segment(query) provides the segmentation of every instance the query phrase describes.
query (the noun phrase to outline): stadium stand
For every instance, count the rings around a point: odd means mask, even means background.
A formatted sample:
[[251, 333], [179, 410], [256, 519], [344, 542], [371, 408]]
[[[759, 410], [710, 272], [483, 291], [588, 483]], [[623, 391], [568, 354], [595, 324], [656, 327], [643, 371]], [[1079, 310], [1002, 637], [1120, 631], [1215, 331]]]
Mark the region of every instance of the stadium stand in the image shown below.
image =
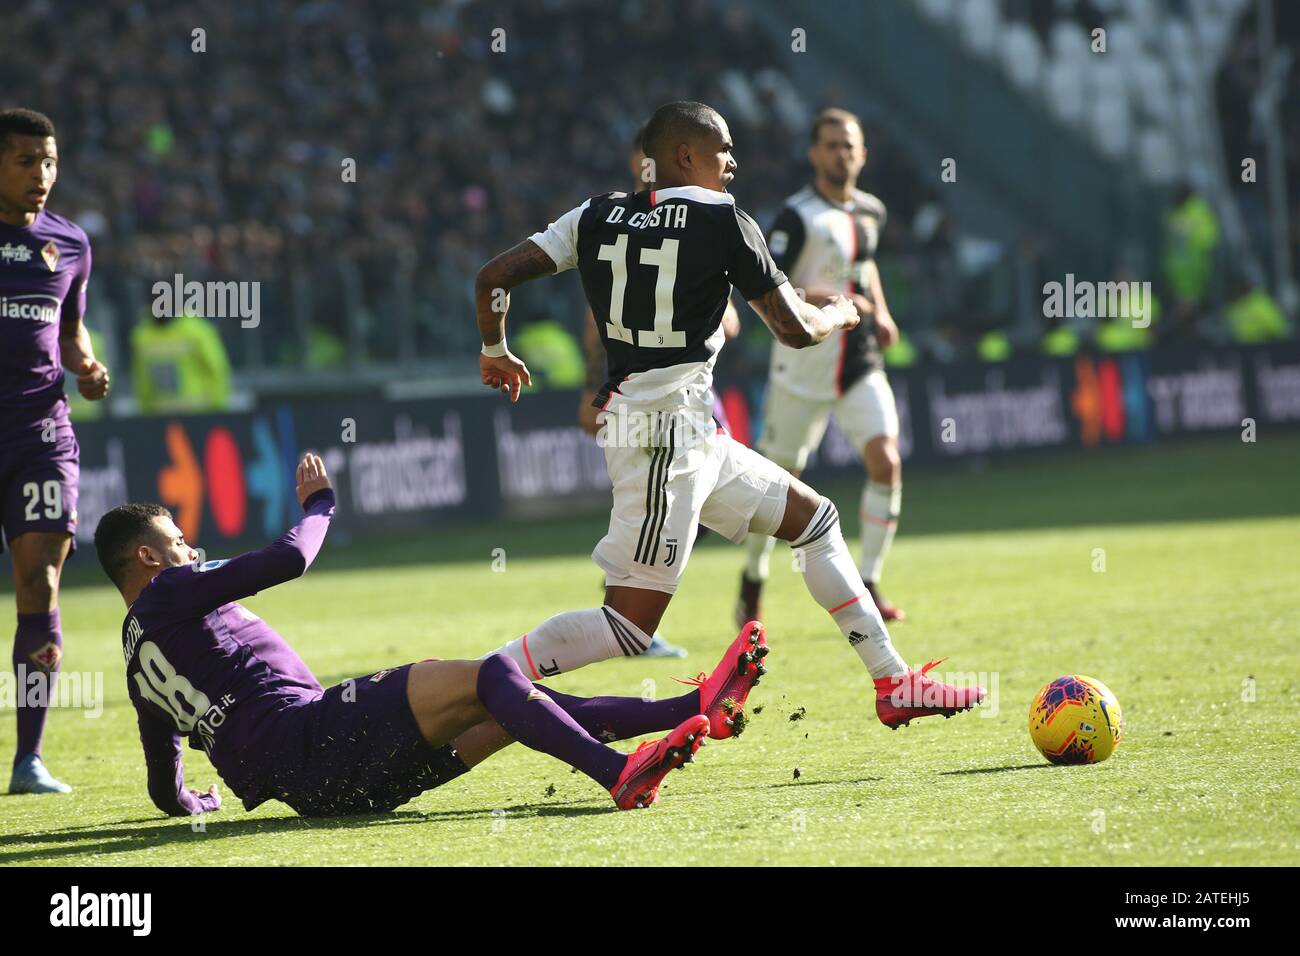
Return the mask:
[[[237, 382], [263, 390], [331, 382], [330, 369], [346, 369], [349, 383], [382, 381], [395, 367], [454, 368], [450, 357], [473, 349], [477, 334], [469, 317], [473, 274], [486, 257], [535, 230], [587, 195], [626, 185], [625, 149], [639, 121], [663, 100], [689, 95], [715, 104], [731, 118], [742, 170], [735, 192], [763, 223], [805, 175], [806, 124], [813, 111], [834, 98], [856, 108], [855, 91], [826, 90], [821, 98], [802, 97], [787, 73], [788, 54], [743, 5], [708, 0], [536, 0], [507, 4], [263, 0], [260, 4], [192, 3], [182, 12], [154, 0], [101, 0], [91, 12], [75, 0], [22, 0], [5, 10], [6, 50], [0, 69], [7, 100], [46, 109], [59, 127], [65, 171], [52, 207], [84, 224], [96, 247], [91, 313], [121, 365], [133, 327], [149, 309], [151, 282], [170, 277], [259, 280], [269, 325], [259, 336], [221, 326]], [[1195, 0], [1168, 8], [1155, 0], [1032, 3], [1022, 0], [912, 0], [933, 29], [954, 32], [968, 55], [997, 64], [1019, 95], [1032, 100], [1106, 160], [1125, 159], [1158, 190], [1193, 182], [1216, 208], [1229, 248], [1260, 239], [1268, 229], [1266, 204], [1242, 191], [1228, 210], [1235, 161], [1202, 162], [1198, 142], [1223, 138], [1213, 156], [1235, 156], [1261, 135], [1245, 109], [1213, 108], [1216, 76], [1220, 103], [1250, 98], [1261, 84], [1244, 0]], [[999, 277], [971, 267], [989, 261], [984, 241], [927, 186], [918, 161], [867, 111], [867, 139], [875, 152], [863, 185], [885, 198], [891, 211], [882, 260], [900, 318], [929, 332], [914, 339], [931, 360], [971, 351], [982, 334], [1026, 311], [1044, 236], [1028, 235], [1004, 248]], [[529, 314], [576, 329], [583, 313], [576, 282], [528, 293]], [[1088, 45], [1097, 26], [1105, 26], [1110, 54], [1099, 69]], [[1296, 70], [1279, 93], [1280, 108], [1297, 114]], [[1293, 183], [1300, 149], [1294, 127], [1285, 145]], [[1292, 225], [1300, 225], [1300, 196], [1292, 195]], [[356, 162], [356, 183], [340, 172], [349, 158]], [[195, 51], [194, 30], [203, 29], [203, 52]], [[963, 316], [973, 296], [980, 315]]]

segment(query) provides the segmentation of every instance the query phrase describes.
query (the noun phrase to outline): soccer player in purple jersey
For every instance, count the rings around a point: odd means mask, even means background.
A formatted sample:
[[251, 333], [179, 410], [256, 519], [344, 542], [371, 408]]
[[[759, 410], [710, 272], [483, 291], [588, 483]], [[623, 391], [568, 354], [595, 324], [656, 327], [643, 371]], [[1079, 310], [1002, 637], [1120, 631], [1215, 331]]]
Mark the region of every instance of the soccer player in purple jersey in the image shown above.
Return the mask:
[[[63, 654], [58, 597], [61, 569], [75, 541], [79, 449], [71, 427], [63, 385], [65, 368], [74, 374], [81, 395], [91, 401], [104, 399], [109, 389], [109, 372], [95, 357], [83, 320], [92, 255], [86, 234], [75, 223], [44, 208], [57, 178], [58, 157], [54, 126], [47, 117], [30, 109], [0, 110], [0, 522], [15, 571], [17, 621], [12, 660], [24, 704], [17, 712], [17, 745], [9, 793], [68, 793], [72, 788], [52, 777], [42, 761], [41, 744], [48, 704]], [[43, 695], [29, 692], [43, 683]]]
[[[430, 660], [383, 670], [324, 689], [284, 638], [236, 601], [304, 574], [322, 546], [336, 503], [322, 460], [309, 453], [297, 469], [297, 493], [305, 513], [299, 523], [266, 549], [202, 565], [164, 507], [126, 504], [107, 512], [96, 529], [95, 546], [101, 563], [129, 606], [122, 633], [128, 686], [145, 752], [149, 795], [159, 810], [174, 816], [215, 810], [222, 804], [215, 785], [203, 793], [184, 786], [180, 737], [207, 753], [219, 775], [250, 810], [269, 799], [279, 799], [304, 816], [388, 811], [461, 774], [513, 740], [562, 760], [598, 782], [623, 810], [653, 804], [664, 775], [691, 760], [711, 730], [705, 710], [720, 694], [741, 704], [762, 673], [767, 646], [760, 628], [748, 635], [743, 649], [734, 643], [711, 677], [683, 696], [660, 701], [613, 697], [573, 698], [530, 682], [511, 658], [497, 654], [482, 660]], [[663, 731], [668, 735], [625, 755], [603, 742]]]

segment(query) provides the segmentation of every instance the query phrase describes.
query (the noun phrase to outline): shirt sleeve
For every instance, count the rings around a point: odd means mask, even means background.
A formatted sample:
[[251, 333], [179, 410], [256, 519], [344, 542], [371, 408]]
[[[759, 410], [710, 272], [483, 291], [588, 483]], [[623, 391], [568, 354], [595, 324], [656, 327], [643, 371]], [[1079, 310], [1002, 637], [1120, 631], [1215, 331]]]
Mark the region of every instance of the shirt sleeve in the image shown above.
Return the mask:
[[92, 256], [89, 240], [83, 233], [80, 259], [67, 294], [62, 304], [60, 322], [66, 325], [75, 325], [83, 319], [86, 309], [86, 292], [92, 265]]
[[159, 597], [176, 610], [205, 614], [221, 606], [301, 576], [311, 564], [321, 549], [335, 510], [335, 496], [332, 489], [322, 489], [307, 500], [304, 514], [297, 524], [269, 546], [229, 560], [172, 568], [155, 578], [154, 586], [163, 590]]
[[578, 263], [577, 251], [578, 226], [582, 214], [590, 204], [590, 199], [567, 212], [557, 220], [551, 223], [545, 231], [535, 233], [529, 238], [555, 262], [557, 274], [576, 267]]
[[770, 252], [778, 267], [787, 274], [792, 271], [804, 247], [806, 236], [806, 232], [802, 216], [792, 207], [786, 206], [778, 216], [769, 233], [767, 241]]
[[181, 739], [175, 728], [161, 718], [149, 712], [141, 702], [135, 701], [141, 742], [144, 750], [147, 778], [147, 788], [151, 800], [159, 810], [171, 816], [187, 816], [215, 809], [217, 805], [213, 797], [207, 795], [197, 796], [185, 787], [184, 780]]
[[748, 302], [756, 299], [787, 281], [785, 275], [773, 259], [760, 229], [755, 221], [745, 211], [735, 208], [735, 231], [726, 269], [729, 280]]

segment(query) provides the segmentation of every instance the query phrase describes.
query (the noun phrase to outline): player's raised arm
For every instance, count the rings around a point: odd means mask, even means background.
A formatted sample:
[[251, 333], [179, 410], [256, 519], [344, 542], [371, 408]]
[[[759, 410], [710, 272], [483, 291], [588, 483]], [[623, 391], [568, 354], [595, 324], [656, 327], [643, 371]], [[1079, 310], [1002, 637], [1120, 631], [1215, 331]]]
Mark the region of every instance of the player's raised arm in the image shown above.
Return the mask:
[[859, 322], [858, 312], [851, 301], [839, 295], [832, 295], [822, 307], [814, 306], [800, 297], [789, 283], [786, 282], [756, 299], [748, 301], [781, 343], [797, 349], [817, 344], [837, 330], [854, 328]]
[[161, 579], [175, 604], [203, 613], [303, 575], [321, 549], [335, 509], [335, 496], [322, 460], [314, 454], [307, 454], [298, 467], [296, 477], [298, 497], [305, 513], [298, 523], [265, 548], [247, 553], [223, 562], [211, 562], [205, 566], [188, 565], [175, 577]]
[[729, 279], [782, 344], [795, 348], [802, 348], [819, 343], [836, 330], [854, 328], [858, 323], [858, 314], [852, 303], [837, 296], [818, 307], [810, 304], [798, 295], [775, 260], [758, 226], [749, 215], [737, 208], [732, 249], [727, 271]]
[[148, 793], [155, 806], [168, 816], [187, 816], [218, 810], [222, 804], [215, 784], [205, 793], [186, 788], [184, 784], [181, 738], [172, 725], [148, 712], [133, 694], [133, 702], [136, 706], [140, 735], [145, 757]]

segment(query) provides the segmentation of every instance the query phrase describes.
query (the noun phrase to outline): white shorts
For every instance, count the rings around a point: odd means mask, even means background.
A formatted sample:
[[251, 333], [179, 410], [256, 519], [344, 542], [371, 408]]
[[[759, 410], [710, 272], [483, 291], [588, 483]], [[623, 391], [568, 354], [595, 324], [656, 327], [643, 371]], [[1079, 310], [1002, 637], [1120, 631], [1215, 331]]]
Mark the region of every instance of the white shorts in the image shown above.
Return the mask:
[[716, 428], [707, 410], [703, 416], [704, 425], [693, 435], [683, 436], [685, 430], [669, 414], [628, 412], [614, 407], [602, 415], [603, 435], [635, 433], [627, 421], [635, 416], [655, 415], [645, 441], [602, 439], [613, 490], [613, 505], [608, 532], [592, 552], [593, 561], [606, 572], [606, 584], [674, 593], [687, 563], [700, 523], [739, 545], [751, 530], [771, 535], [783, 519], [790, 481], [789, 473]]
[[832, 411], [838, 424], [856, 449], [863, 453], [868, 441], [882, 435], [898, 437], [899, 423], [894, 397], [885, 372], [876, 370], [863, 377], [836, 400], [815, 400], [797, 396], [775, 381], [770, 381], [765, 399], [763, 431], [758, 446], [765, 456], [791, 470], [802, 472], [811, 453], [822, 442]]

